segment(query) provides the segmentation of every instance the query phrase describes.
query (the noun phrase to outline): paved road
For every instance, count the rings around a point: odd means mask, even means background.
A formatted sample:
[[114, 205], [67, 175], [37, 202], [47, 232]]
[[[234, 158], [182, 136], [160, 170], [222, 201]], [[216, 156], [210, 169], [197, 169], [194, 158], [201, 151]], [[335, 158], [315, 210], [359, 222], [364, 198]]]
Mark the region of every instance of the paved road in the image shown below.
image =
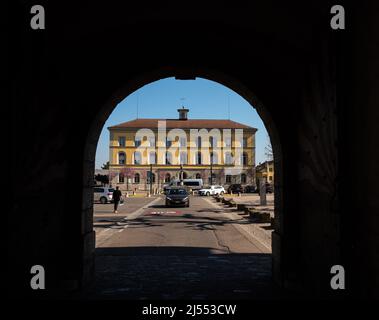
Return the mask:
[[94, 287], [86, 293], [86, 298], [167, 299], [193, 298], [202, 299], [212, 298], [243, 299], [270, 297], [274, 294], [270, 279], [271, 271], [271, 257], [266, 248], [255, 240], [247, 238], [235, 228], [235, 221], [230, 220], [221, 209], [206, 199], [197, 196], [191, 198], [190, 208], [165, 208], [162, 198], [144, 200], [140, 204], [141, 209], [112, 215], [110, 211], [105, 225], [102, 214], [95, 213], [95, 225], [98, 231], [96, 256], [96, 282]]

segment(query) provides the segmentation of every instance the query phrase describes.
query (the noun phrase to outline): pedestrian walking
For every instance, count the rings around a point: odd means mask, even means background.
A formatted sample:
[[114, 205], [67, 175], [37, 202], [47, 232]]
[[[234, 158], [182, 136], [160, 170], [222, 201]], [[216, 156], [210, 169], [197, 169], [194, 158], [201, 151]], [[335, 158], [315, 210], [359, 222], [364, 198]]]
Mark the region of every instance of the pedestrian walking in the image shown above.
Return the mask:
[[115, 191], [113, 193], [114, 209], [114, 213], [117, 213], [118, 206], [120, 202], [121, 196], [122, 196], [121, 191], [120, 191], [118, 186], [117, 186]]

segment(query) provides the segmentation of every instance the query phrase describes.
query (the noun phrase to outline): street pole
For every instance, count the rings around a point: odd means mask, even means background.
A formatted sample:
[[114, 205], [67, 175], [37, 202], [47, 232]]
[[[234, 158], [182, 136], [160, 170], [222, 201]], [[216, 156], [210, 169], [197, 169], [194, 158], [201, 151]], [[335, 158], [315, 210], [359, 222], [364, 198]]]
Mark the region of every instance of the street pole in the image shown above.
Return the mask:
[[153, 175], [152, 170], [152, 164], [150, 164], [150, 194], [152, 194], [152, 179]]
[[211, 178], [210, 181], [211, 183], [209, 184], [213, 185], [213, 161], [212, 157], [213, 158], [211, 154], [210, 165], [210, 174]]
[[158, 167], [157, 171], [158, 181], [158, 192], [160, 192], [160, 170]]

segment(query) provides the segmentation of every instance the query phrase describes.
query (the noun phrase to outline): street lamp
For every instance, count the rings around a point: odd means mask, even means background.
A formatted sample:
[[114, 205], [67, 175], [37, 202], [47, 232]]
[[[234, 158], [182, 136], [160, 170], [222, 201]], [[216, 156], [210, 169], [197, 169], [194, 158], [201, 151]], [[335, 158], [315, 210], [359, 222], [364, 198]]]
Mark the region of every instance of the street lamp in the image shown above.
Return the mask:
[[180, 167], [180, 176], [179, 174], [180, 178], [180, 185], [183, 186], [183, 165], [181, 162]]

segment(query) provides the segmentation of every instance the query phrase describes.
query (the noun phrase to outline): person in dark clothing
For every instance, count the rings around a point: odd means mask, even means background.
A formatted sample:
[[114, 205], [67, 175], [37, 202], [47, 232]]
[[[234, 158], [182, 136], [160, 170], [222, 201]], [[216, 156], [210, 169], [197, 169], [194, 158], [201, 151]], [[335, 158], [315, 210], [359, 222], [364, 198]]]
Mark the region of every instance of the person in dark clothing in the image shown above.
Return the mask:
[[114, 209], [114, 213], [117, 213], [117, 209], [121, 199], [122, 194], [121, 191], [120, 191], [118, 186], [117, 186], [113, 193]]

